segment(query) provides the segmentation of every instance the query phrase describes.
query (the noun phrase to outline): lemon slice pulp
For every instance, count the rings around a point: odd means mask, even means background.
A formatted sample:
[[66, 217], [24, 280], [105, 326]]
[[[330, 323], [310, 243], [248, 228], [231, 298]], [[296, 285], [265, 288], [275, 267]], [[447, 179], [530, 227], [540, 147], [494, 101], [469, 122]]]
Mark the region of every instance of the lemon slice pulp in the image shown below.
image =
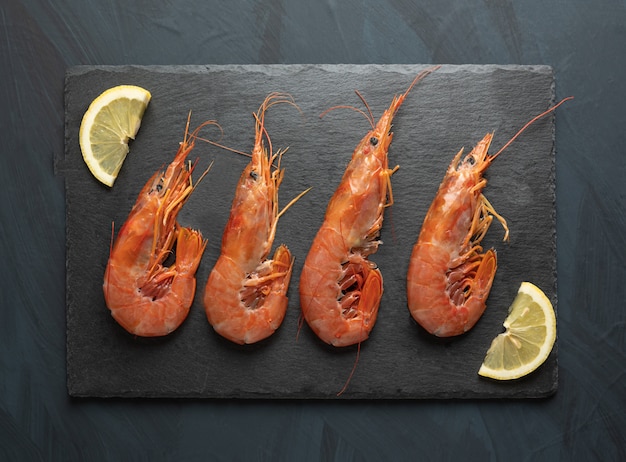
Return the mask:
[[528, 282], [522, 282], [517, 295], [509, 309], [509, 314], [504, 322], [505, 332], [495, 337], [478, 372], [479, 375], [499, 380], [510, 380], [519, 378], [532, 372], [545, 362], [549, 355], [556, 339], [556, 317], [551, 302], [539, 288]]
[[80, 145], [84, 160], [92, 173], [98, 180], [111, 188], [129, 151], [128, 143], [130, 139], [134, 139], [139, 129], [144, 112], [151, 98], [150, 92], [138, 86], [126, 85], [121, 85], [109, 89], [102, 93], [93, 101], [84, 115], [81, 124], [79, 134]]

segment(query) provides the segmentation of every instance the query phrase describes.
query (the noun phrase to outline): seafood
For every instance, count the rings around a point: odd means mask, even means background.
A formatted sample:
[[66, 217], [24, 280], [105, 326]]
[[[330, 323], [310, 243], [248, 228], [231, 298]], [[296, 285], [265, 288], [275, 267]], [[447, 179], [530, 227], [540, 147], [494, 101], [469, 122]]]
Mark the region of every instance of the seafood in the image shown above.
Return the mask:
[[570, 96], [529, 121], [495, 155], [488, 155], [494, 133], [488, 133], [462, 160], [463, 148], [458, 152], [449, 166], [437, 193], [426, 215], [417, 241], [412, 250], [407, 276], [408, 307], [413, 318], [430, 333], [440, 337], [458, 336], [471, 329], [483, 314], [497, 267], [497, 258], [494, 248], [484, 252], [481, 243], [495, 217], [505, 229], [504, 240], [508, 240], [509, 230], [505, 219], [497, 213], [482, 192], [487, 184], [484, 174], [495, 159], [523, 132], [534, 122], [552, 112], [571, 97]]
[[395, 97], [376, 125], [370, 112], [371, 128], [358, 144], [339, 184], [327, 207], [323, 223], [313, 241], [302, 270], [299, 289], [302, 315], [315, 334], [324, 342], [339, 347], [358, 344], [367, 339], [376, 321], [379, 306], [383, 291], [383, 281], [381, 273], [374, 263], [368, 260], [368, 256], [376, 252], [380, 243], [378, 237], [383, 221], [384, 209], [393, 204], [391, 177], [398, 167], [388, 168], [388, 150], [393, 136], [391, 132], [392, 120], [413, 86], [437, 67], [419, 73], [404, 94]]
[[[105, 273], [103, 288], [106, 303], [114, 319], [131, 334], [145, 337], [164, 336], [177, 329], [186, 318], [194, 297], [196, 285], [195, 274], [201, 259], [206, 243], [199, 231], [180, 226], [177, 221], [178, 214], [194, 189], [191, 176], [196, 164], [188, 166], [186, 159], [193, 148], [199, 128], [214, 121], [205, 122], [188, 136], [189, 123], [188, 119], [184, 138], [174, 159], [165, 170], [158, 170], [147, 182], [141, 191], [126, 221], [120, 230], [111, 250]], [[175, 263], [167, 268], [162, 264], [171, 253], [175, 244]]]
[[[267, 259], [273, 244], [279, 218], [303, 193], [298, 196], [279, 212], [278, 203], [279, 188], [284, 176], [280, 163], [284, 151], [273, 152], [270, 139], [265, 129], [265, 113], [269, 107], [281, 103], [295, 104], [290, 96], [280, 93], [271, 93], [265, 100], [255, 115], [255, 140], [250, 161], [241, 174], [222, 240], [221, 253], [207, 281], [203, 299], [207, 319], [217, 333], [233, 342], [240, 344], [254, 343], [271, 336], [283, 321], [288, 303], [287, 292], [292, 272], [294, 260], [285, 244], [279, 246], [271, 259]], [[267, 140], [268, 148], [264, 146], [263, 138]]]

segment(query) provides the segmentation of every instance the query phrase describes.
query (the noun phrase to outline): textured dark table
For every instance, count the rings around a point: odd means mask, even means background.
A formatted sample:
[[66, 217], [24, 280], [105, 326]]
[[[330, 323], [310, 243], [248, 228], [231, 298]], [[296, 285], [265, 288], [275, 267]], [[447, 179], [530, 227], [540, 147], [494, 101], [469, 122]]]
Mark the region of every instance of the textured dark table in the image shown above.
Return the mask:
[[[548, 6], [543, 2], [448, 1], [412, 2], [406, 0], [319, 2], [258, 1], [242, 2], [137, 2], [55, 2], [1, 0], [0, 83], [2, 164], [0, 170], [3, 198], [0, 238], [2, 250], [0, 325], [0, 460], [292, 460], [467, 460], [626, 460], [626, 311], [622, 305], [626, 295], [626, 241], [624, 131], [626, 124], [626, 62], [623, 57], [626, 34], [626, 7], [623, 1], [571, 2]], [[358, 63], [545, 64], [554, 67], [557, 99], [573, 94], [577, 99], [557, 115], [556, 176], [557, 180], [559, 389], [550, 399], [510, 401], [388, 401], [112, 400], [70, 399], [67, 394], [65, 356], [65, 209], [63, 181], [54, 174], [53, 159], [63, 152], [63, 87], [66, 68], [80, 64], [225, 64]]]

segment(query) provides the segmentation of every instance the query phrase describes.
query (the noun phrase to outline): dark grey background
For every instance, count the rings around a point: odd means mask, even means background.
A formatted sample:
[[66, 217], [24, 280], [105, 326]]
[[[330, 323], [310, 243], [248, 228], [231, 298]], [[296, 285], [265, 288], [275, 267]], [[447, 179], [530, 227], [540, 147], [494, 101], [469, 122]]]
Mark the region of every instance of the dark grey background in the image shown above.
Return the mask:
[[[626, 458], [625, 313], [623, 308], [626, 247], [624, 133], [626, 6], [623, 1], [569, 2], [450, 1], [224, 2], [55, 2], [1, 0], [0, 80], [2, 166], [0, 170], [3, 198], [0, 241], [5, 259], [1, 270], [0, 373], [0, 458], [11, 460], [145, 459], [204, 460], [379, 460], [387, 459], [568, 460], [622, 460]], [[63, 181], [54, 175], [53, 158], [63, 152], [63, 83], [67, 67], [80, 64], [207, 64], [310, 63], [407, 63], [546, 64], [554, 67], [557, 99], [573, 94], [577, 99], [557, 116], [557, 198], [559, 334], [559, 391], [552, 399], [532, 401], [416, 401], [384, 402], [74, 400], [68, 397], [65, 380], [65, 213]]]

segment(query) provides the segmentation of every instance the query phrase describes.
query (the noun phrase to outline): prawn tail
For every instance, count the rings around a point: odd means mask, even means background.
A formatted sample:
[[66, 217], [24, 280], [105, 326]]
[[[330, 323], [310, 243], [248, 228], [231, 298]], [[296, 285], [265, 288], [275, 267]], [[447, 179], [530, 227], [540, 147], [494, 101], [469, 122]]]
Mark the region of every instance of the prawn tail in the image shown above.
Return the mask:
[[272, 335], [280, 326], [285, 316], [288, 304], [287, 292], [292, 272], [294, 260], [286, 245], [281, 245], [276, 250], [272, 260], [268, 260], [260, 265], [256, 272], [248, 276], [247, 282], [243, 285], [237, 297], [242, 303], [238, 306], [246, 313], [247, 322], [243, 325], [233, 326], [233, 332], [228, 338], [242, 344], [248, 344], [255, 343]]
[[282, 274], [281, 281], [283, 285], [288, 286], [290, 281], [294, 262], [294, 259], [286, 245], [282, 244], [276, 250], [274, 254], [273, 261], [273, 272], [276, 274]]
[[491, 249], [484, 254], [480, 263], [476, 271], [476, 275], [474, 279], [473, 290], [480, 298], [485, 298], [489, 293], [497, 268], [497, 258], [495, 250]]
[[[362, 324], [363, 332], [359, 335], [363, 340], [367, 338], [372, 327], [375, 324], [383, 291], [383, 282], [381, 273], [377, 270], [372, 270], [369, 273], [362, 287], [358, 307], [358, 311], [362, 313]], [[357, 352], [352, 369], [343, 387], [337, 394], [339, 398], [347, 389], [351, 380], [355, 373], [360, 357], [361, 346], [362, 340], [357, 341]]]
[[362, 287], [360, 301], [359, 299], [358, 311], [362, 313], [364, 326], [368, 331], [375, 324], [383, 291], [383, 281], [381, 273], [377, 270], [372, 270], [369, 273]]
[[[269, 273], [264, 275], [259, 274], [259, 281], [260, 285], [257, 289], [257, 295], [265, 298], [260, 305], [266, 305], [270, 312], [275, 312], [286, 311], [287, 301], [287, 293], [293, 269], [294, 260], [288, 248], [283, 244], [277, 248], [271, 261], [269, 268]], [[284, 312], [281, 316], [281, 321], [284, 314]]]
[[287, 293], [289, 286], [294, 263], [294, 258], [288, 248], [284, 245], [280, 245], [275, 251], [272, 262], [272, 275], [276, 277], [271, 286], [271, 290], [269, 295], [265, 301], [268, 305], [270, 316], [269, 323], [273, 331], [277, 330], [283, 322], [288, 306], [288, 300]]
[[268, 305], [270, 313], [274, 313], [272, 323], [275, 329], [279, 328], [286, 311], [288, 302], [287, 293], [289, 287], [294, 263], [294, 259], [289, 250], [285, 245], [280, 245], [275, 252], [271, 264], [271, 273], [268, 277], [268, 281], [269, 293], [265, 301]]
[[205, 248], [207, 244], [207, 240], [203, 239], [201, 232], [185, 227], [180, 227], [178, 232], [176, 248], [176, 266], [179, 273], [194, 275], [198, 267]]
[[462, 306], [458, 307], [460, 313], [465, 313], [461, 316], [464, 322], [454, 323], [459, 327], [463, 328], [459, 331], [455, 331], [453, 335], [461, 334], [470, 330], [480, 319], [486, 308], [486, 300], [489, 295], [497, 267], [497, 259], [495, 250], [490, 249], [483, 255], [477, 267], [469, 292], [469, 297]]

